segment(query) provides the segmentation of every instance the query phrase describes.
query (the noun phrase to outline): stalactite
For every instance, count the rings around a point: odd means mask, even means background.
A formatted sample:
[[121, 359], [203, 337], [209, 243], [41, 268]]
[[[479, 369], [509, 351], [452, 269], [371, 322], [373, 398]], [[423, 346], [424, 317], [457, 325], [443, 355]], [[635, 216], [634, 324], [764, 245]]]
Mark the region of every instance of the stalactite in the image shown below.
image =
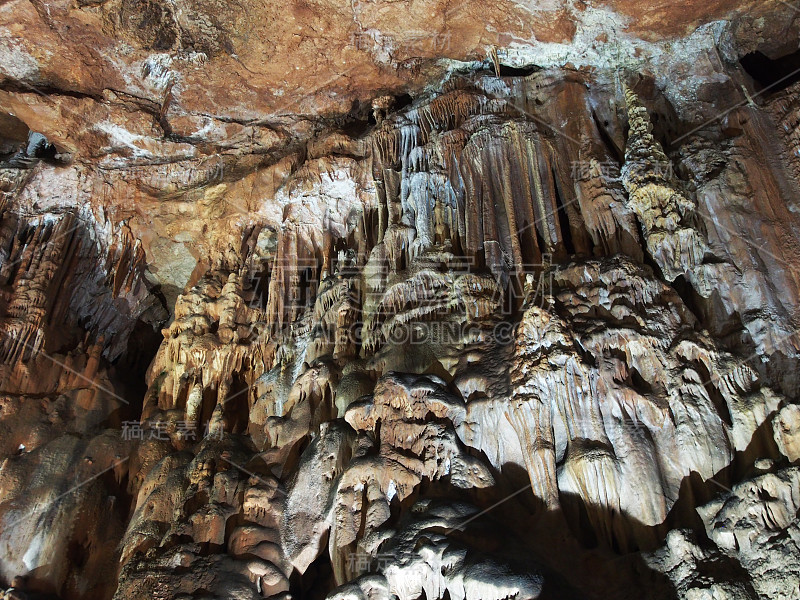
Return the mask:
[[[648, 251], [662, 270], [668, 281], [673, 281], [680, 275], [691, 272], [702, 264], [707, 247], [701, 233], [691, 226], [691, 215], [696, 205], [680, 193], [669, 179], [668, 173], [672, 173], [672, 164], [651, 132], [652, 128], [647, 111], [640, 103], [635, 93], [625, 86], [625, 97], [628, 110], [630, 130], [626, 146], [625, 161], [622, 170], [622, 180], [629, 195], [628, 206], [637, 216], [643, 228]], [[708, 297], [712, 290], [700, 288], [699, 292]]]

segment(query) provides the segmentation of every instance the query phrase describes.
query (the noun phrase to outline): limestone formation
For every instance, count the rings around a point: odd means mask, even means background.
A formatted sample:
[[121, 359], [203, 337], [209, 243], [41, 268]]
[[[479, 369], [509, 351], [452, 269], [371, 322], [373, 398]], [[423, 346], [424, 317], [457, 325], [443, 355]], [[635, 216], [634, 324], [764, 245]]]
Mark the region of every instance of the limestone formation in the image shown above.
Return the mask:
[[800, 337], [800, 91], [796, 69], [800, 22], [793, 7], [780, 2], [516, 2], [215, 2], [128, 0], [10, 1], [0, 6], [0, 599], [63, 600], [313, 599], [356, 600], [708, 599], [800, 599]]
[[[671, 180], [672, 163], [652, 136], [652, 126], [647, 112], [631, 89], [625, 87], [625, 98], [628, 111], [629, 130], [622, 173], [622, 180], [628, 193], [628, 206], [636, 215], [643, 229], [648, 251], [661, 269], [666, 281], [673, 282], [677, 276], [690, 274], [702, 264], [707, 248], [701, 233], [690, 226], [695, 205], [676, 189]], [[708, 296], [711, 290], [701, 285], [697, 291], [703, 296]]]

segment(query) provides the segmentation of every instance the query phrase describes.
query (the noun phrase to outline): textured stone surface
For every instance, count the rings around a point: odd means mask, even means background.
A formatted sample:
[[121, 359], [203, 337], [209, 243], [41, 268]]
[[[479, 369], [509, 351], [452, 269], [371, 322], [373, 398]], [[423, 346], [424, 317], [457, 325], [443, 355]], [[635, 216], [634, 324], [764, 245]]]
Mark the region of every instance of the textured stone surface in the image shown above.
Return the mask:
[[798, 599], [800, 414], [800, 266], [798, 86], [779, 59], [794, 52], [799, 37], [795, 10], [779, 2], [474, 2], [210, 3], [127, 0], [27, 3], [13, 0], [0, 5], [0, 586], [2, 599], [141, 599], [238, 598], [523, 600], [537, 598]]

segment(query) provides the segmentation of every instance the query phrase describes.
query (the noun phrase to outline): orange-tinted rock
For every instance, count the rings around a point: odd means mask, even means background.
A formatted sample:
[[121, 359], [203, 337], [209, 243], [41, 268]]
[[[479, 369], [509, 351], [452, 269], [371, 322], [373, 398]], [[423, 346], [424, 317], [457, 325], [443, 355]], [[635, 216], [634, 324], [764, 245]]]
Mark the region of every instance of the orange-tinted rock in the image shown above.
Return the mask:
[[237, 4], [119, 0], [28, 4], [11, 0], [0, 12], [0, 265], [0, 586], [4, 597], [115, 598], [438, 598], [731, 598], [786, 597], [795, 589], [798, 433], [798, 233], [797, 84], [766, 87], [784, 72], [777, 61], [757, 73], [740, 57], [758, 50], [771, 60], [789, 51], [799, 23], [781, 3], [617, 1], [598, 4], [388, 2]]

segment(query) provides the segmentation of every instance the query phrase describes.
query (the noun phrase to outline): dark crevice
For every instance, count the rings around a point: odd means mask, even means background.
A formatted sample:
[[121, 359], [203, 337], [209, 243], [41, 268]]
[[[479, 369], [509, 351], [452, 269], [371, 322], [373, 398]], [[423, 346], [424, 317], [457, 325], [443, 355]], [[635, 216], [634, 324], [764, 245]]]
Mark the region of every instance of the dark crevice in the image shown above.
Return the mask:
[[706, 323], [706, 312], [700, 304], [702, 300], [693, 287], [681, 274], [672, 282], [671, 286], [681, 299], [686, 308], [693, 314], [702, 327], [710, 329]]
[[523, 77], [531, 75], [543, 69], [536, 65], [532, 65], [524, 67], [512, 67], [500, 63], [499, 68], [500, 71], [498, 75], [502, 77]]
[[[27, 131], [27, 142], [18, 143], [10, 147], [8, 143], [2, 144], [2, 148], [12, 150], [0, 156], [0, 168], [28, 169], [33, 167], [41, 161], [53, 165], [66, 163], [65, 157], [59, 154], [58, 148], [42, 134], [34, 131]], [[6, 140], [0, 140], [1, 144]]]
[[131, 405], [125, 408], [131, 412], [130, 418], [137, 418], [141, 415], [142, 401], [147, 391], [146, 372], [157, 353], [163, 338], [159, 328], [138, 319], [130, 335], [126, 351], [113, 365], [112, 370], [109, 374], [114, 384], [114, 388], [125, 398], [130, 399]]
[[645, 396], [653, 392], [652, 387], [641, 375], [636, 368], [630, 366], [629, 370], [630, 386], [641, 395]]
[[342, 128], [342, 133], [354, 139], [358, 139], [368, 132], [376, 122], [374, 116], [370, 114], [366, 119], [355, 119], [346, 124]]
[[55, 96], [71, 97], [77, 99], [91, 99], [97, 102], [103, 102], [102, 96], [71, 90], [64, 89], [48, 84], [37, 85], [35, 86], [27, 83], [15, 81], [7, 81], [0, 85], [0, 90], [17, 94], [37, 94], [44, 97]]
[[395, 112], [399, 111], [409, 106], [413, 103], [413, 99], [411, 95], [406, 93], [395, 96], [394, 103], [392, 107], [392, 111]]
[[323, 551], [301, 575], [296, 569], [290, 577], [290, 589], [291, 597], [312, 600], [322, 600], [327, 597], [328, 592], [336, 587], [336, 583], [330, 558], [328, 552]]
[[559, 187], [555, 173], [553, 171], [552, 175], [554, 182], [553, 188], [556, 202], [559, 224], [562, 236], [562, 241], [568, 255], [571, 256], [575, 254], [575, 246], [572, 237], [572, 233], [569, 220], [566, 209]]
[[602, 121], [598, 116], [594, 110], [593, 110], [591, 114], [601, 139], [606, 148], [612, 151], [617, 162], [621, 164], [624, 162], [624, 149], [620, 147], [613, 141], [613, 137], [609, 133], [607, 129], [609, 124], [608, 121]]
[[746, 72], [758, 85], [759, 89], [769, 88], [771, 93], [782, 90], [800, 80], [800, 49], [794, 52], [775, 59], [771, 59], [759, 51], [753, 52], [742, 57], [740, 63]]

